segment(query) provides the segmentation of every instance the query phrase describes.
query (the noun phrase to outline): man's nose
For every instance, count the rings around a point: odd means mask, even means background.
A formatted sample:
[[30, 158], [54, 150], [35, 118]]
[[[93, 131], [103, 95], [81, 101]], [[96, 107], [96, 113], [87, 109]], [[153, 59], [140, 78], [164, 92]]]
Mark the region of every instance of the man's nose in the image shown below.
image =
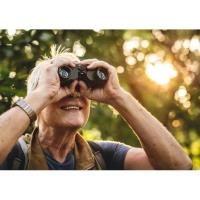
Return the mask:
[[79, 97], [80, 95], [80, 86], [78, 80], [74, 80], [69, 87], [69, 89], [71, 93], [72, 97], [73, 96]]
[[78, 92], [80, 92], [80, 86], [78, 82], [75, 88], [75, 91]]
[[73, 81], [76, 82], [74, 84], [73, 88], [74, 86], [73, 90], [74, 89], [75, 92], [80, 92], [80, 86], [78, 81], [75, 81], [77, 82]]

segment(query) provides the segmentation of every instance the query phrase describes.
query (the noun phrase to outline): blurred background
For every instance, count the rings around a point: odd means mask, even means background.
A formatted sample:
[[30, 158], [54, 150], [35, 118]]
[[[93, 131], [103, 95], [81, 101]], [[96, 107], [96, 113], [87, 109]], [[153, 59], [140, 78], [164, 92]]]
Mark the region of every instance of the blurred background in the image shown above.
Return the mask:
[[[148, 110], [168, 128], [182, 146], [193, 162], [193, 169], [200, 169], [200, 81], [199, 72], [200, 68], [199, 64], [200, 56], [200, 30], [0, 30], [0, 114], [10, 108], [12, 102], [18, 98], [26, 96], [26, 80], [29, 73], [34, 66], [36, 61], [44, 55], [49, 55], [51, 45], [56, 44], [67, 48], [81, 59], [96, 58], [103, 60], [115, 66], [118, 73], [121, 85], [128, 91]], [[86, 126], [83, 130], [84, 137], [88, 139], [95, 139], [114, 140], [135, 146], [140, 146], [139, 141], [127, 124], [125, 123], [116, 110], [109, 106], [102, 104], [93, 102], [92, 105], [90, 118]], [[29, 127], [27, 131], [31, 131], [33, 127]]]

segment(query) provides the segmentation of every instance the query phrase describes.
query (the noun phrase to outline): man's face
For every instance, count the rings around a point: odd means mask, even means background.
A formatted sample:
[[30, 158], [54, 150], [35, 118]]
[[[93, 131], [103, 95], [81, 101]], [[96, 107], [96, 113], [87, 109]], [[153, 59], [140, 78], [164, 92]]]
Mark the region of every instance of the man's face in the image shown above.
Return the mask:
[[55, 128], [60, 128], [77, 129], [83, 127], [84, 125], [87, 121], [89, 116], [90, 110], [90, 100], [85, 97], [80, 97], [66, 96], [57, 102], [50, 104], [44, 109], [42, 111], [39, 116], [39, 123], [44, 122], [42, 123], [46, 125]]
[[[85, 97], [76, 97], [70, 96], [68, 95], [57, 102], [50, 104], [46, 107], [42, 111], [39, 116], [39, 125], [41, 121], [42, 123], [50, 127], [57, 128], [62, 128], [77, 129], [83, 127], [84, 125], [87, 121], [89, 116], [90, 110], [90, 100]], [[81, 61], [76, 57], [73, 57], [67, 56], [72, 62], [77, 62]], [[62, 55], [58, 57], [66, 57]]]

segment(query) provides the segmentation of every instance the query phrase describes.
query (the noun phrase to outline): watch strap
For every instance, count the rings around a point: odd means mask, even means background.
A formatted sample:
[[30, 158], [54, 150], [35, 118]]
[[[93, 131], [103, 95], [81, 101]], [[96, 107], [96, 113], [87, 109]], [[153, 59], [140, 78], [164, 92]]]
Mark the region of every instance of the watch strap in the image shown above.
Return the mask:
[[20, 99], [16, 101], [12, 107], [17, 106], [21, 108], [28, 116], [30, 120], [31, 123], [35, 121], [37, 117], [36, 113], [35, 112], [29, 104], [23, 99]]

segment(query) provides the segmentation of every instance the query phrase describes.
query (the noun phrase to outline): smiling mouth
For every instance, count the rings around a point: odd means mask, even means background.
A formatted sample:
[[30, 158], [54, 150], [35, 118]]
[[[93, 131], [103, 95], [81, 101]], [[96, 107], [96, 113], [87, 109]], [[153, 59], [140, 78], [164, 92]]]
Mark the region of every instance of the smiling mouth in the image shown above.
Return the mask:
[[69, 105], [71, 106], [62, 106], [61, 109], [64, 110], [68, 110], [66, 111], [73, 110], [81, 110], [82, 108], [82, 107], [74, 105]]

